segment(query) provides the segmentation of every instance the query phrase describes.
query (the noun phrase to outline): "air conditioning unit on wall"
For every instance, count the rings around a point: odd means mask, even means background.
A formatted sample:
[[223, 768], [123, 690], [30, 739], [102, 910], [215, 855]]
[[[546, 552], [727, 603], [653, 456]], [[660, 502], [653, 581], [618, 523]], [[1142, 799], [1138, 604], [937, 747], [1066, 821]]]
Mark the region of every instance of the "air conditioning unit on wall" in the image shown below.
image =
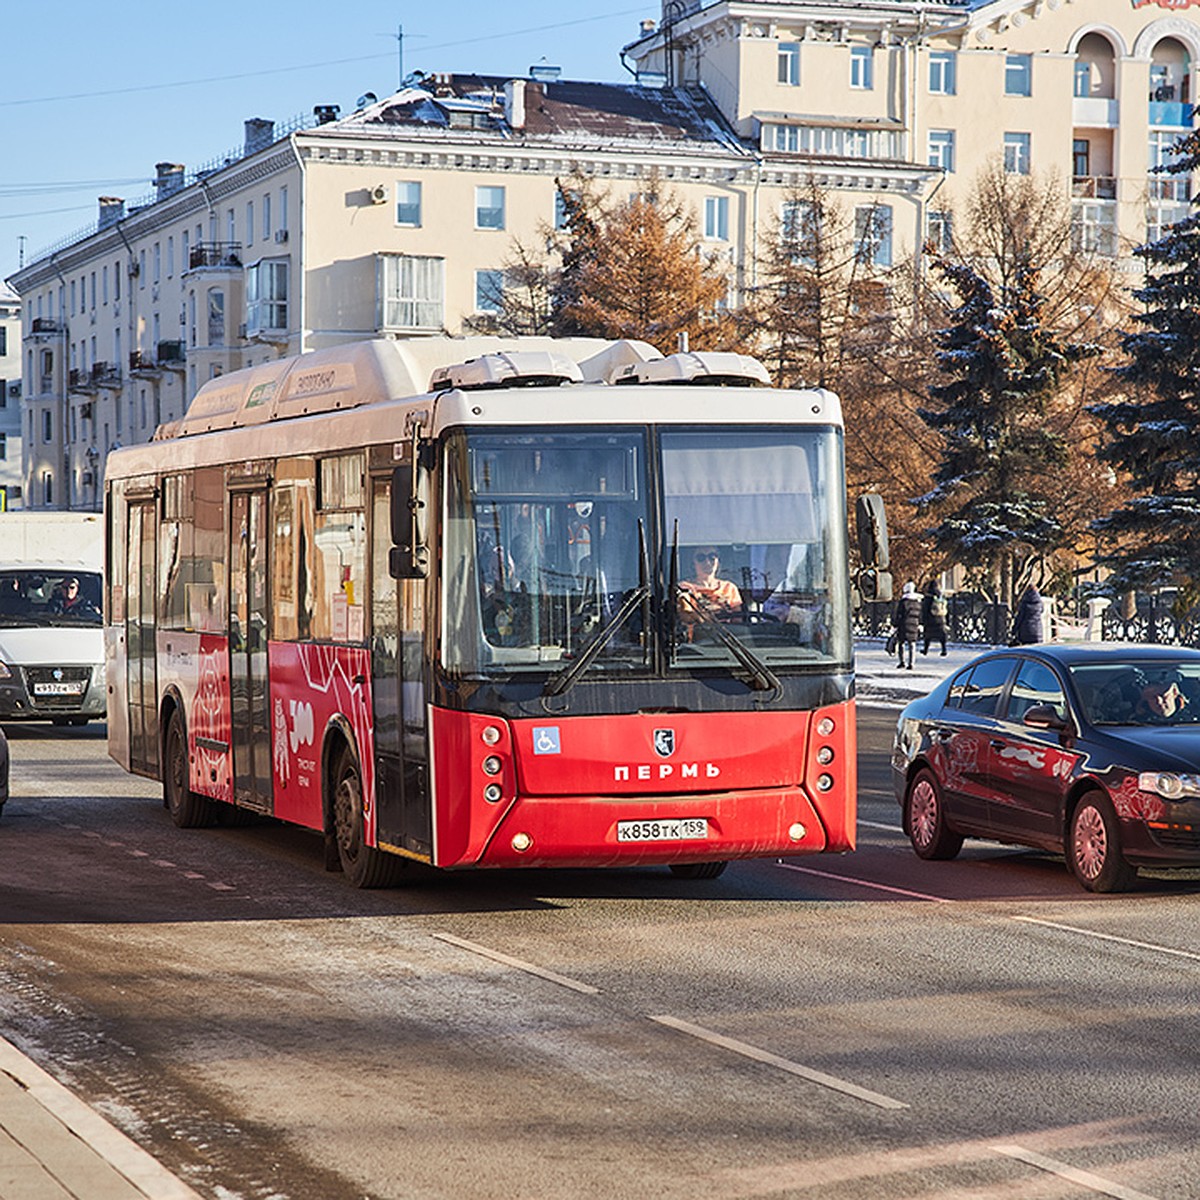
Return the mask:
[[379, 184], [370, 189], [369, 194], [372, 203], [377, 205], [386, 203], [388, 196], [388, 190], [385, 184]]
[[275, 231], [274, 236], [275, 243], [280, 244], [285, 244], [288, 240], [288, 229], [280, 229]]

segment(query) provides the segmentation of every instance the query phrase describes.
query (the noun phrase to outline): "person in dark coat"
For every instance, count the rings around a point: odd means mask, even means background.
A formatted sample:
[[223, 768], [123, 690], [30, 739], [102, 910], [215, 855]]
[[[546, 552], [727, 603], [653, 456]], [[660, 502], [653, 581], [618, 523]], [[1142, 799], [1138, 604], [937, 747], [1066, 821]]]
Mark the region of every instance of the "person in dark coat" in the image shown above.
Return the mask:
[[1025, 645], [1037, 643], [1043, 640], [1043, 601], [1037, 588], [1031, 584], [1025, 590], [1019, 602], [1012, 629], [1012, 644]]
[[939, 582], [935, 579], [928, 585], [923, 594], [922, 601], [921, 618], [923, 630], [923, 645], [922, 654], [927, 656], [931, 643], [936, 642], [940, 643], [942, 657], [947, 655], [946, 617], [948, 612], [948, 602], [941, 589]]
[[893, 623], [896, 633], [898, 659], [898, 668], [913, 669], [915, 647], [921, 635], [921, 599], [913, 582], [909, 581], [904, 584], [901, 597], [894, 610]]

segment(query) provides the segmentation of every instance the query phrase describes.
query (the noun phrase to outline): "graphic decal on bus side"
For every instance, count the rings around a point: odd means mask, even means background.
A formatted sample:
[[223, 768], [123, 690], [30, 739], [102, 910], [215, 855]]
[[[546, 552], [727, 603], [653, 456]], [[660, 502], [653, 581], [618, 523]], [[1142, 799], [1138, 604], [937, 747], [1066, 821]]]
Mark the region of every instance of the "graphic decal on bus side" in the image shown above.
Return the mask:
[[326, 730], [337, 716], [348, 723], [356, 744], [362, 781], [367, 844], [375, 843], [374, 772], [374, 735], [368, 682], [370, 665], [368, 651], [354, 647], [272, 642], [269, 648], [271, 692], [272, 753], [276, 816], [315, 828], [322, 827], [321, 749]]
[[226, 802], [232, 802], [233, 796], [230, 747], [232, 728], [228, 674], [228, 644], [224, 637], [201, 634], [198, 655], [198, 681], [188, 725], [191, 748], [190, 786], [195, 792]]

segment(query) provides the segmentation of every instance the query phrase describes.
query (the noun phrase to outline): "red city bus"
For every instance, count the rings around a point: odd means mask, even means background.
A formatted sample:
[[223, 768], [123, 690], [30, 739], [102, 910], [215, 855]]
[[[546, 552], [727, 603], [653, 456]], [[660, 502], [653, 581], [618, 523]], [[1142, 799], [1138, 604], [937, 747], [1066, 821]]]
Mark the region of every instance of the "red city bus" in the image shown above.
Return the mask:
[[408, 860], [443, 868], [663, 864], [687, 878], [715, 877], [730, 859], [850, 850], [855, 843], [856, 777], [850, 600], [840, 406], [831, 392], [771, 390], [762, 365], [736, 354], [660, 356], [644, 343], [571, 339], [429, 339], [356, 343], [237, 371], [202, 386], [184, 417], [146, 444], [113, 451], [106, 471], [106, 638], [110, 755], [129, 771], [163, 780], [165, 804], [177, 826], [203, 826], [244, 809], [322, 832], [327, 864], [363, 887], [392, 885]]

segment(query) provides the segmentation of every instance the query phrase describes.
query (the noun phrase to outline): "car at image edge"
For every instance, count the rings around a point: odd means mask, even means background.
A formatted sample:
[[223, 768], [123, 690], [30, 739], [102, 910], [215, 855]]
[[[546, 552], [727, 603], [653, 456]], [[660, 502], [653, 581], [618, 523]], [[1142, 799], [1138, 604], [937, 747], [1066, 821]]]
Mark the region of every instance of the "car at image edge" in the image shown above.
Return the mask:
[[1082, 886], [1097, 893], [1125, 890], [1134, 885], [1138, 867], [1200, 866], [1200, 651], [1168, 646], [1105, 643], [1040, 645], [987, 651], [900, 712], [890, 766], [905, 830], [918, 856], [929, 860], [954, 858], [968, 836], [1062, 853]]

